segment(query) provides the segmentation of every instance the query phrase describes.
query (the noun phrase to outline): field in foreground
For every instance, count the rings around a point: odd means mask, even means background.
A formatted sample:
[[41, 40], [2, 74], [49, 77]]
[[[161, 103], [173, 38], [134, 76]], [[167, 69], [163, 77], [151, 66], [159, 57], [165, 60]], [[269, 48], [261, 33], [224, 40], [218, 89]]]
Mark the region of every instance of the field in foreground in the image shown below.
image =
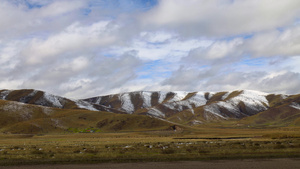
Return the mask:
[[46, 164], [69, 164], [115, 162], [174, 161], [182, 161], [229, 159], [268, 158], [300, 158], [300, 127], [292, 127], [272, 129], [239, 129], [229, 128], [225, 129], [208, 127], [195, 130], [176, 131], [157, 131], [135, 132], [103, 133], [72, 133], [44, 135], [6, 134], [0, 135], [0, 165]]

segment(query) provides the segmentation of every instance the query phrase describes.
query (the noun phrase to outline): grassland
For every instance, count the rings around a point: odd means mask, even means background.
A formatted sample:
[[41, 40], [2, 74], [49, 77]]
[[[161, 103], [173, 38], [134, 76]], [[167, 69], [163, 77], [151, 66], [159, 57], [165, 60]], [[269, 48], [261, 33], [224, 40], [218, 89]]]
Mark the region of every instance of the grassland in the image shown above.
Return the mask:
[[[278, 106], [278, 109], [271, 109], [243, 119], [231, 119], [200, 124], [196, 126], [185, 125], [185, 123], [175, 124], [176, 121], [171, 119], [163, 120], [143, 115], [130, 114], [120, 114], [98, 111], [91, 111], [79, 109], [60, 109], [0, 100], [0, 165], [47, 164], [60, 164], [116, 162], [161, 161], [203, 160], [220, 159], [270, 158], [289, 158], [300, 157], [300, 127], [298, 110], [291, 107], [289, 103]], [[278, 104], [275, 98], [274, 104]]]
[[257, 129], [219, 128], [216, 126], [186, 129], [182, 131], [148, 131], [126, 132], [69, 133], [71, 132], [56, 134], [39, 135], [29, 134], [0, 134], [0, 165], [46, 164], [67, 163], [90, 163], [113, 162], [159, 161], [198, 160], [223, 159], [265, 158], [285, 158], [300, 157], [300, 127], [293, 127]]

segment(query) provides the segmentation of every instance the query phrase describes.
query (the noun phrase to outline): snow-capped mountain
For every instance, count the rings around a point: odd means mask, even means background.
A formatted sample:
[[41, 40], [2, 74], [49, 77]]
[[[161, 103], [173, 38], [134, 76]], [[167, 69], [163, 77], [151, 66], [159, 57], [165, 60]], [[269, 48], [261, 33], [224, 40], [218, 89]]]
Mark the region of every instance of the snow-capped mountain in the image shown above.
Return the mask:
[[27, 89], [23, 90], [0, 90], [0, 99], [3, 100], [15, 101], [25, 103], [39, 105], [48, 107], [61, 108], [69, 109], [78, 108], [82, 108], [84, 109], [98, 111], [97, 109], [93, 108], [93, 106], [89, 103], [82, 100], [79, 100], [69, 99], [51, 94], [42, 91], [30, 89]]
[[[241, 91], [218, 92], [186, 92], [182, 91], [164, 92], [147, 92], [149, 91], [132, 92], [89, 98], [83, 100], [95, 105], [100, 105], [122, 111], [131, 114], [141, 114], [153, 116], [179, 122], [188, 121], [190, 124], [201, 123], [205, 121], [224, 120], [233, 118], [238, 119], [256, 114], [267, 110], [275, 105], [279, 105], [286, 102], [286, 101], [293, 96], [271, 94], [249, 90], [239, 90]], [[295, 105], [299, 105], [299, 99], [297, 103], [291, 103], [291, 107], [299, 108]]]
[[67, 109], [84, 109], [94, 111], [105, 111], [114, 113], [147, 115], [156, 117], [179, 123], [191, 124], [191, 125], [203, 123], [209, 121], [233, 119], [240, 119], [244, 117], [251, 116], [263, 112], [280, 105], [287, 104], [295, 111], [300, 111], [300, 100], [298, 95], [292, 95], [294, 96], [270, 94], [256, 91], [246, 90], [223, 92], [192, 92], [178, 91], [166, 92], [154, 91], [152, 92], [148, 91], [130, 92], [96, 97], [78, 100], [70, 99], [46, 93], [42, 91], [32, 90], [0, 90], [0, 99], [51, 107]]

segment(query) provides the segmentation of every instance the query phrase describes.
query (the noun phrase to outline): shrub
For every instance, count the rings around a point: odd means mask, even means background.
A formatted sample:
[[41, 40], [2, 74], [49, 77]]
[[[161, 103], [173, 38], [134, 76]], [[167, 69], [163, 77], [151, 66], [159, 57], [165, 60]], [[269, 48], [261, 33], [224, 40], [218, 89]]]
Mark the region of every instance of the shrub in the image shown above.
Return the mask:
[[280, 144], [276, 144], [274, 147], [274, 149], [282, 149], [287, 148], [285, 146]]
[[80, 153], [80, 150], [74, 150], [73, 153]]
[[210, 152], [210, 151], [199, 149], [198, 152], [200, 154], [206, 154]]
[[190, 153], [192, 152], [192, 149], [191, 148], [187, 148], [186, 151]]
[[92, 149], [88, 149], [84, 152], [92, 154], [97, 154], [99, 151], [95, 149], [94, 150]]
[[31, 150], [31, 154], [39, 154], [37, 155], [45, 154], [41, 151], [37, 150], [33, 150], [32, 152]]
[[175, 150], [171, 149], [165, 149], [163, 150], [162, 150], [161, 154], [174, 154], [175, 152]]

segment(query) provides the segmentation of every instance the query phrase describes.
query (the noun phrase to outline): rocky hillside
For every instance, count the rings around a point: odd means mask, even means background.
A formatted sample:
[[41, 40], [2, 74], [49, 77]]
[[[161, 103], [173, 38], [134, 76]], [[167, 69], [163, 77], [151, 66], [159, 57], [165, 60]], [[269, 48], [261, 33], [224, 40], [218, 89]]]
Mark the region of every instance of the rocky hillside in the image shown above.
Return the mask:
[[286, 95], [270, 94], [256, 91], [246, 90], [223, 92], [185, 92], [181, 91], [165, 92], [153, 92], [145, 91], [124, 93], [90, 98], [79, 100], [65, 98], [46, 93], [42, 91], [32, 90], [2, 90], [0, 93], [0, 99], [20, 102], [25, 103], [65, 109], [83, 109], [95, 111], [103, 111], [121, 114], [131, 114], [152, 116], [174, 122], [183, 124], [194, 125], [215, 121], [234, 119], [240, 119], [251, 116], [268, 112], [270, 113], [279, 111], [288, 110], [294, 115], [300, 113], [300, 99], [299, 95]]
[[[15, 101], [23, 103], [38, 105], [49, 107], [57, 108], [70, 109], [84, 109], [94, 111], [113, 111], [101, 105], [93, 105], [83, 100], [80, 100], [70, 99], [58, 96], [41, 91], [37, 90], [29, 89], [24, 89], [22, 90], [0, 90], [0, 99], [2, 100]], [[124, 112], [118, 112], [118, 110], [115, 110], [116, 113], [126, 113]]]
[[269, 98], [269, 94], [255, 91], [250, 91], [244, 90], [246, 91], [218, 92], [217, 93], [211, 92], [143, 92], [145, 91], [138, 92], [134, 92], [103, 96], [86, 99], [83, 101], [96, 105], [102, 105], [106, 107], [117, 109], [128, 113], [129, 114], [145, 114], [162, 118], [169, 118], [178, 115], [178, 119], [180, 119], [180, 114], [184, 113], [188, 116], [192, 116], [201, 115], [204, 120], [224, 119], [233, 118], [240, 118], [253, 115], [266, 110], [270, 108], [270, 102], [275, 98], [280, 102], [287, 98], [289, 96], [281, 95], [275, 95]]
[[270, 104], [271, 105], [269, 109], [252, 116], [247, 117], [242, 119], [240, 122], [251, 126], [300, 126], [300, 93], [299, 95], [295, 95], [287, 97], [286, 99], [282, 99], [282, 100], [277, 97], [274, 97], [274, 95], [269, 95], [268, 98], [272, 98]]
[[28, 104], [12, 101], [0, 100], [0, 133], [11, 133], [16, 134], [20, 133], [25, 134], [48, 133], [77, 132], [86, 132], [109, 131], [107, 132], [116, 131], [136, 131], [161, 130], [172, 131], [172, 127], [174, 124], [168, 122], [154, 117], [146, 116], [123, 114], [119, 114], [100, 111], [92, 111], [81, 109], [64, 109]]
[[256, 91], [246, 90], [239, 91], [219, 92], [184, 92], [180, 91], [168, 92], [148, 92], [144, 91], [124, 93], [112, 95], [102, 96], [85, 99], [83, 100], [94, 105], [100, 105], [122, 111], [131, 114], [140, 114], [153, 116], [169, 120], [170, 121], [183, 124], [194, 125], [215, 121], [234, 119], [240, 119], [258, 114], [262, 114], [265, 112], [271, 113], [278, 109], [282, 113], [282, 106], [288, 107], [290, 114], [295, 114], [300, 115], [300, 99], [299, 95], [290, 95], [292, 96], [277, 94], [270, 94]]

